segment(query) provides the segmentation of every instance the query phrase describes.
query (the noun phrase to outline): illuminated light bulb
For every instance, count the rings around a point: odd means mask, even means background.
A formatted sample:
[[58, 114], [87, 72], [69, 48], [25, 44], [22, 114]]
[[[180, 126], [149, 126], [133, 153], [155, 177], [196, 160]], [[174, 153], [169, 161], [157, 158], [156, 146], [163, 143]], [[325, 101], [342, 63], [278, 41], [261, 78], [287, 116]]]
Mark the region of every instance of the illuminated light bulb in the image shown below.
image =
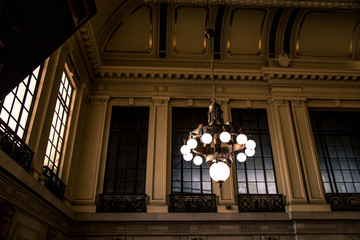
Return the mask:
[[206, 156], [206, 161], [208, 162], [209, 161], [213, 161], [214, 159], [214, 155], [212, 154]]
[[237, 136], [236, 140], [238, 144], [242, 144], [242, 145], [246, 144], [247, 140], [248, 140], [246, 135], [245, 134], [241, 134]]
[[203, 158], [200, 156], [195, 156], [193, 160], [194, 164], [197, 165], [201, 165], [203, 161]]
[[253, 140], [248, 140], [246, 143], [246, 148], [251, 149], [255, 149], [256, 145], [255, 141]]
[[183, 155], [184, 160], [187, 161], [191, 161], [193, 158], [193, 154], [192, 153], [188, 153], [188, 154]]
[[253, 149], [247, 149], [249, 148], [245, 149], [245, 154], [249, 157], [251, 157], [255, 155], [255, 150]]
[[230, 133], [229, 133], [225, 131], [221, 133], [220, 136], [220, 140], [224, 143], [228, 143], [230, 141], [231, 137]]
[[240, 162], [245, 162], [247, 158], [246, 154], [242, 152], [241, 152], [238, 154], [237, 155], [236, 159]]
[[196, 148], [198, 144], [196, 140], [194, 139], [190, 139], [188, 140], [187, 141], [187, 146], [191, 149], [195, 149]]
[[190, 149], [189, 146], [185, 145], [184, 145], [180, 148], [180, 152], [184, 155], [190, 153]]
[[206, 133], [202, 135], [201, 140], [204, 144], [210, 144], [212, 142], [212, 138], [211, 134], [207, 133]]
[[219, 182], [223, 182], [227, 180], [230, 174], [230, 169], [228, 165], [223, 162], [216, 162], [212, 164], [209, 171], [210, 175], [210, 176], [214, 181]]

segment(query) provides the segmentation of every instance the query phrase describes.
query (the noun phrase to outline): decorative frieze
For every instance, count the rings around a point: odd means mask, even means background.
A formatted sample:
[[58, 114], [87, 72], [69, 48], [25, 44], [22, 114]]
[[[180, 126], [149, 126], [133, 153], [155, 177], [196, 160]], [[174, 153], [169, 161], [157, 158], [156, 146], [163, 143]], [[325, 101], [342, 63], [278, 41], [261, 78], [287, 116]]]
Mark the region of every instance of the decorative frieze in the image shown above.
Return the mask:
[[[345, 82], [351, 86], [360, 86], [360, 75], [358, 71], [349, 72], [323, 71], [322, 72], [297, 69], [297, 70], [288, 68], [287, 71], [275, 70], [280, 68], [264, 68], [257, 71], [238, 71], [227, 72], [219, 70], [215, 72], [214, 78], [216, 82], [216, 93], [225, 93], [227, 88], [234, 86], [267, 86], [277, 84], [285, 84], [291, 86], [319, 85], [330, 84], [336, 86], [341, 85], [343, 88]], [[211, 82], [209, 74], [199, 74], [196, 71], [184, 74], [173, 73], [175, 70], [158, 69], [146, 70], [137, 69], [137, 70], [122, 69], [102, 71], [101, 76], [94, 79], [92, 88], [94, 91], [99, 90], [106, 90], [110, 89], [115, 90], [114, 86], [129, 85], [136, 85], [143, 84], [154, 85], [154, 92], [169, 92], [169, 86], [209, 86]]]
[[[289, 7], [298, 8], [296, 7], [302, 8], [339, 9], [360, 9], [360, 3], [356, 1], [334, 1], [312, 0], [275, 0], [277, 1], [271, 0], [210, 0], [209, 3], [211, 5], [227, 5], [239, 7]], [[171, 0], [173, 1], [165, 0], [143, 0], [144, 3], [168, 3], [170, 2], [174, 4], [200, 5], [206, 5], [208, 1], [204, 0]]]
[[78, 236], [83, 237], [87, 235], [90, 236], [94, 235], [99, 236], [136, 236], [140, 235], [153, 236], [159, 235], [166, 236], [176, 236], [183, 235], [203, 237], [205, 240], [207, 236], [221, 235], [232, 236], [242, 236], [250, 234], [259, 238], [262, 236], [271, 236], [276, 237], [280, 235], [283, 236], [292, 236], [294, 233], [294, 228], [290, 221], [286, 222], [280, 222], [268, 223], [253, 221], [232, 222], [230, 226], [228, 221], [224, 221], [219, 222], [211, 220], [211, 216], [208, 217], [211, 223], [207, 223], [195, 221], [180, 221], [178, 220], [174, 222], [165, 221], [155, 222], [135, 222], [131, 224], [123, 222], [87, 222], [75, 223], [72, 227], [70, 233], [73, 237]]
[[170, 225], [169, 228], [169, 232], [174, 233], [188, 233], [190, 230], [190, 225], [178, 224], [174, 224], [176, 225]]
[[47, 226], [52, 226], [54, 230], [60, 230], [65, 233], [68, 230], [71, 220], [63, 214], [53, 209], [40, 199], [27, 191], [17, 184], [14, 183], [5, 176], [0, 174], [0, 198], [6, 201], [13, 206], [14, 206], [16, 211], [20, 209], [30, 215], [36, 220], [44, 222]]

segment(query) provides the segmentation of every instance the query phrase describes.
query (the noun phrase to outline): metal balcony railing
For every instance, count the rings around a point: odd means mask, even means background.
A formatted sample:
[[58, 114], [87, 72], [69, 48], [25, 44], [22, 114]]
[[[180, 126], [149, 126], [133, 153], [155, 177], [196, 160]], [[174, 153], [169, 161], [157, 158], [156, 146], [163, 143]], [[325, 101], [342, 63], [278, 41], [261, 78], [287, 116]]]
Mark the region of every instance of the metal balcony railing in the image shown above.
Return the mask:
[[0, 148], [14, 160], [23, 168], [30, 173], [31, 165], [34, 153], [13, 130], [9, 128], [1, 118], [0, 120]]
[[146, 202], [147, 196], [144, 194], [132, 194], [134, 195], [128, 194], [100, 194], [97, 206], [97, 211], [100, 212], [146, 212], [147, 208]]
[[214, 194], [203, 194], [183, 193], [174, 193], [169, 195], [170, 199], [169, 206], [169, 212], [217, 212], [216, 199], [216, 195]]
[[44, 186], [50, 191], [57, 197], [61, 200], [63, 200], [64, 195], [66, 186], [61, 180], [49, 167], [45, 166], [43, 166], [43, 170], [42, 173], [46, 178]]
[[327, 193], [326, 195], [325, 193], [326, 199], [326, 200], [330, 205], [332, 211], [360, 211], [360, 193]]
[[284, 212], [285, 210], [284, 199], [282, 194], [237, 194], [239, 212]]

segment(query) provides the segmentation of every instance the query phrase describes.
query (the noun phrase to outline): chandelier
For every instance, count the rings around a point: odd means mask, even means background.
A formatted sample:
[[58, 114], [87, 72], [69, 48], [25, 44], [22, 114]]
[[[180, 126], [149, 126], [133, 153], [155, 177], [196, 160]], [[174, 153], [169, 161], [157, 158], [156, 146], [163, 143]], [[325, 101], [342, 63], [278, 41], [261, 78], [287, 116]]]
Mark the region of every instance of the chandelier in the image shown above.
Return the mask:
[[247, 158], [254, 156], [256, 144], [254, 140], [252, 140], [250, 135], [246, 134], [242, 128], [234, 126], [231, 122], [224, 123], [223, 118], [223, 112], [220, 105], [216, 101], [215, 94], [214, 71], [212, 43], [215, 34], [214, 30], [210, 28], [210, 22], [208, 18], [209, 27], [206, 31], [205, 36], [209, 40], [211, 63], [212, 98], [208, 113], [208, 125], [201, 124], [194, 130], [189, 133], [188, 140], [184, 139], [184, 144], [180, 149], [181, 152], [185, 161], [193, 161], [195, 165], [202, 165], [204, 159], [209, 167], [210, 176], [215, 182], [220, 183], [220, 188], [223, 182], [227, 180], [230, 174], [230, 170], [234, 159], [240, 162], [245, 162]]

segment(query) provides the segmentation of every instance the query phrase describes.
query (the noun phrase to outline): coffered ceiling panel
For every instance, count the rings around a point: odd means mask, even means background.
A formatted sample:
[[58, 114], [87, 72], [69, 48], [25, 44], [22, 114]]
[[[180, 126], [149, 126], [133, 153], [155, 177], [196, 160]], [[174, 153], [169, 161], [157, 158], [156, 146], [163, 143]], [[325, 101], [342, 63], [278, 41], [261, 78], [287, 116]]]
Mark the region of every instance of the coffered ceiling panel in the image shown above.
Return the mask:
[[174, 28], [173, 39], [173, 51], [175, 55], [202, 55], [206, 53], [206, 39], [204, 35], [206, 27], [206, 15], [207, 11], [205, 7], [176, 7], [175, 10]]
[[106, 44], [105, 43], [104, 52], [117, 53], [127, 53], [148, 54], [152, 51], [153, 45], [153, 30], [152, 11], [152, 7], [148, 6], [140, 6], [128, 15], [117, 27], [110, 37]]
[[226, 44], [227, 54], [230, 55], [256, 55], [261, 52], [262, 46], [262, 38], [261, 40], [262, 30], [266, 13], [264, 10], [239, 9], [235, 9], [231, 13]]
[[296, 44], [296, 52], [298, 56], [319, 57], [340, 57], [344, 58], [351, 57], [353, 50], [352, 48], [353, 44], [353, 39], [355, 35], [355, 29], [360, 20], [360, 13], [335, 13], [315, 12], [311, 12], [304, 15], [302, 24], [300, 27], [298, 37]]

